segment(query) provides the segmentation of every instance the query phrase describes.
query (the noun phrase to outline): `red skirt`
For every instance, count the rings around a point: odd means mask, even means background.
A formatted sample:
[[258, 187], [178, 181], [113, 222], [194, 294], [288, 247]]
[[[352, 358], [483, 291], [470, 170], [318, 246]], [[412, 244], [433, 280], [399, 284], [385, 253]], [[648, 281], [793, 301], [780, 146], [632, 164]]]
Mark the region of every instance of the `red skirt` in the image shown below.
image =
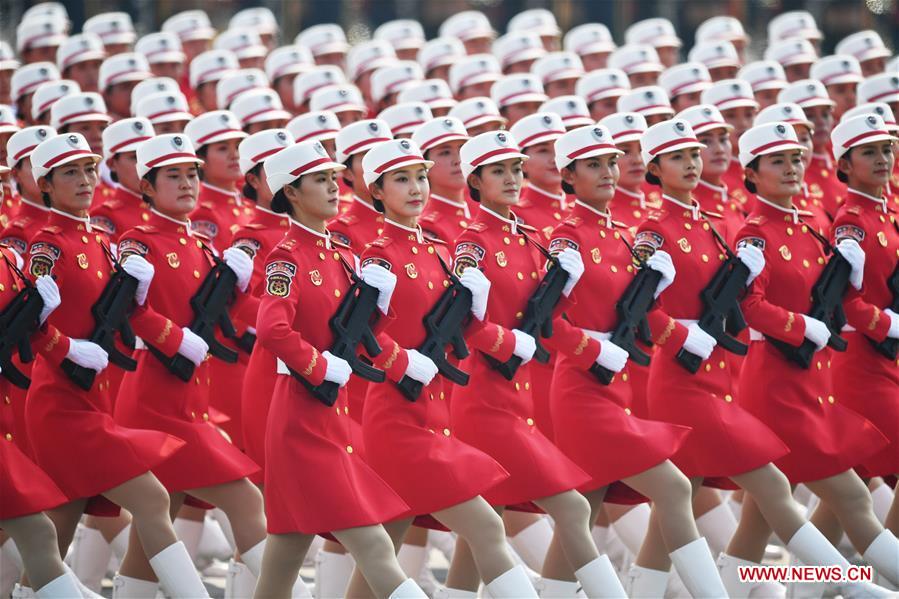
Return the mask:
[[532, 378], [530, 364], [520, 367], [513, 381], [508, 381], [489, 366], [479, 353], [462, 362], [461, 368], [470, 374], [470, 385], [455, 387], [451, 404], [452, 427], [459, 438], [491, 456], [509, 472], [510, 477], [483, 496], [491, 505], [500, 506], [523, 504], [579, 488], [588, 483], [591, 478], [543, 434], [538, 426], [531, 392]]
[[258, 466], [234, 445], [229, 442], [209, 420], [208, 409], [209, 376], [206, 361], [197, 368], [193, 380], [187, 384], [170, 373], [159, 360], [146, 351], [140, 351], [137, 356], [138, 366], [136, 371], [127, 373], [122, 382], [115, 406], [115, 421], [126, 426], [143, 427], [166, 432], [186, 441], [186, 446], [172, 459], [153, 470], [166, 489], [172, 492], [213, 486], [247, 477], [258, 471]]
[[736, 488], [727, 478], [754, 470], [784, 457], [789, 453], [789, 448], [767, 424], [771, 421], [753, 414], [735, 400], [725, 350], [717, 346], [697, 373], [692, 375], [675, 360], [679, 348], [668, 344], [657, 349], [652, 360], [648, 385], [649, 418], [692, 428], [691, 433], [672, 460], [685, 475], [691, 478], [703, 477], [706, 485], [728, 488]]
[[554, 352], [551, 361], [546, 364], [534, 361], [531, 367], [531, 379], [533, 384], [532, 395], [534, 406], [535, 420], [541, 432], [551, 441], [555, 439], [555, 430], [553, 420], [553, 411], [551, 405], [551, 390], [555, 365], [558, 359]]
[[872, 422], [890, 442], [889, 446], [874, 454], [855, 468], [865, 477], [894, 475], [899, 472], [899, 361], [892, 361], [877, 352], [862, 333], [848, 332], [843, 334], [849, 343], [847, 352], [833, 352], [831, 357], [833, 370], [842, 374], [834, 378], [834, 395], [843, 404]]
[[509, 476], [505, 469], [490, 456], [466, 443], [454, 434], [447, 417], [447, 396], [443, 388], [443, 379], [437, 376], [414, 403], [407, 400], [392, 382], [370, 385], [365, 400], [363, 415], [363, 433], [368, 462], [411, 508], [405, 516], [420, 516], [446, 509], [487, 493]]
[[243, 450], [242, 395], [249, 356], [242, 350], [237, 350], [240, 359], [235, 363], [228, 363], [221, 360], [211, 359], [208, 364], [210, 382], [209, 393], [209, 403], [211, 407], [227, 416], [227, 420], [218, 424], [221, 429], [229, 436], [233, 444]]
[[[823, 479], [838, 474], [863, 463], [888, 445], [888, 441], [872, 423], [856, 412], [846, 407], [832, 392], [831, 379], [831, 350], [826, 348], [815, 355], [810, 369], [806, 370], [786, 361], [772, 344], [762, 341], [754, 341], [744, 362], [740, 382], [740, 402], [757, 417], [767, 423], [789, 447], [790, 453], [774, 462], [794, 484]], [[857, 383], [861, 380], [852, 373], [843, 372], [843, 375]]]
[[26, 424], [36, 463], [71, 500], [95, 497], [146, 472], [166, 466], [182, 453], [185, 443], [177, 436], [148, 427], [128, 427], [116, 421], [103, 408], [105, 401], [100, 385], [105, 387], [106, 379], [102, 372], [98, 377], [91, 391], [86, 392], [75, 386], [60, 370], [39, 356], [32, 371], [32, 383], [27, 396]]
[[353, 444], [352, 421], [349, 415], [347, 393], [342, 390], [334, 407], [327, 407], [309, 394], [303, 385], [289, 375], [271, 375], [277, 378], [270, 410], [266, 436], [265, 505], [269, 534], [297, 533], [318, 534], [377, 524], [396, 519], [409, 512], [409, 507], [362, 457]]
[[69, 502], [66, 496], [47, 475], [12, 442], [0, 438], [0, 521], [16, 518], [49, 510]]
[[244, 451], [261, 469], [249, 478], [255, 484], [262, 484], [264, 479], [265, 459], [265, 443], [267, 424], [276, 378], [276, 358], [258, 342], [254, 348], [245, 372], [242, 388], [241, 405], [242, 438]]
[[631, 384], [628, 368], [616, 375], [609, 386], [603, 386], [590, 372], [571, 364], [563, 355], [558, 360], [552, 383], [552, 403], [553, 421], [556, 428], [556, 445], [571, 459], [591, 476], [591, 480], [579, 488], [583, 493], [611, 485], [605, 500], [615, 503], [630, 503], [643, 500], [642, 496], [623, 484], [612, 485], [618, 481], [641, 473], [673, 457], [682, 445], [690, 432], [690, 428], [640, 418], [633, 413]]

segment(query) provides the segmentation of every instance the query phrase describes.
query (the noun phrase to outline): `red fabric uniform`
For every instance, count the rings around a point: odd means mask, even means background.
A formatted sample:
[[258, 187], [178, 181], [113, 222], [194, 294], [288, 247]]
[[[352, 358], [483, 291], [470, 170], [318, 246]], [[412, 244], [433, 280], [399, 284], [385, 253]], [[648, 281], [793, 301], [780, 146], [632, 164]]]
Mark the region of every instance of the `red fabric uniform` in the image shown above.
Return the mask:
[[[3, 400], [0, 406], [0, 521], [43, 511], [67, 503], [68, 499], [56, 485], [22, 450], [20, 443], [25, 437], [24, 424], [11, 397], [13, 390], [18, 390], [4, 377], [0, 377], [0, 396]], [[17, 263], [10, 249], [0, 248], [0, 312], [12, 301], [20, 289], [19, 275], [8, 265]], [[33, 345], [36, 350], [48, 342], [48, 336], [56, 333], [55, 329], [50, 333], [51, 326], [33, 335]]]
[[[228, 442], [208, 420], [209, 384], [209, 358], [196, 369], [193, 381], [185, 383], [170, 373], [162, 363], [148, 351], [138, 351], [136, 357], [138, 364], [136, 371], [126, 373], [121, 385], [115, 408], [116, 421], [127, 426], [141, 426], [168, 432], [186, 441], [186, 445], [174, 458], [153, 471], [170, 492], [216, 485], [246, 477], [256, 472], [258, 467], [233, 445]], [[183, 335], [181, 328], [188, 325], [194, 316], [189, 301], [211, 268], [211, 263], [198, 238], [189, 233], [188, 224], [172, 220], [152, 210], [150, 222], [124, 233], [120, 239], [119, 252], [124, 261], [133, 254], [142, 256], [156, 267], [146, 304], [166, 316], [164, 325], [150, 335], [140, 335], [146, 344], [152, 345], [168, 356], [173, 356], [180, 346]], [[238, 301], [244, 300], [244, 294], [238, 293]]]
[[467, 201], [463, 198], [464, 203], [460, 204], [431, 192], [423, 214], [419, 219], [419, 223], [424, 233], [430, 237], [438, 239], [448, 244], [452, 243], [462, 232], [471, 221], [471, 215]]
[[[310, 534], [327, 532], [389, 521], [408, 512], [408, 506], [375, 472], [353, 447], [347, 392], [341, 389], [334, 407], [327, 407], [307, 391], [304, 385], [288, 374], [275, 375], [273, 371], [269, 376], [276, 378], [266, 434], [265, 503], [268, 531], [275, 534], [294, 532]], [[320, 354], [334, 342], [328, 321], [351, 285], [337, 249], [332, 247], [329, 238], [292, 223], [285, 237], [268, 256], [265, 266], [265, 291], [262, 296], [257, 324], [260, 344], [314, 386], [324, 382], [326, 362]], [[347, 251], [344, 258], [352, 262], [353, 256]]]
[[899, 261], [899, 234], [895, 217], [886, 198], [881, 201], [870, 196], [860, 194], [849, 187], [846, 200], [836, 215], [833, 238], [837, 241], [846, 238], [856, 239], [866, 254], [864, 284], [861, 292], [851, 288], [847, 294], [844, 306], [850, 331], [844, 330], [843, 336], [848, 342], [847, 352], [832, 352], [833, 369], [842, 375], [834, 377], [835, 397], [873, 422], [892, 444], [865, 461], [860, 469], [864, 476], [885, 476], [899, 473], [899, 369], [899, 365], [877, 352], [870, 341], [879, 342], [886, 339], [891, 320], [881, 311], [891, 305], [894, 298], [887, 284]]
[[[493, 506], [522, 504], [581, 487], [591, 477], [555, 446], [538, 426], [532, 392], [533, 372], [529, 363], [521, 366], [512, 381], [507, 380], [486, 361], [485, 354], [504, 362], [513, 355], [515, 340], [512, 330], [520, 324], [527, 301], [540, 281], [543, 261], [525, 237], [514, 214], [510, 221], [481, 206], [475, 220], [456, 241], [454, 268], [458, 274], [471, 265], [480, 268], [491, 282], [487, 320], [496, 324], [481, 334], [469, 338], [471, 355], [461, 362], [461, 368], [472, 376], [469, 386], [455, 388], [451, 405], [452, 425], [459, 438], [490, 454], [512, 475], [484, 496]], [[537, 231], [530, 229], [528, 235], [535, 235]]]
[[21, 199], [18, 212], [0, 232], [0, 245], [5, 245], [11, 247], [24, 259], [27, 253], [30, 241], [34, 236], [45, 224], [50, 210], [42, 205], [35, 204], [25, 199]]
[[808, 184], [804, 182], [802, 186], [802, 195], [798, 198], [797, 205], [801, 210], [811, 213], [803, 219], [821, 234], [827, 236], [829, 232], [834, 214], [828, 214], [825, 208], [822, 200], [822, 196], [817, 197], [812, 195]]
[[728, 189], [729, 196], [732, 203], [738, 210], [744, 214], [748, 214], [752, 209], [753, 205], [753, 196], [746, 191], [744, 184], [744, 170], [736, 156], [732, 156], [727, 171], [723, 174], [721, 179]]
[[[410, 402], [393, 383], [402, 379], [408, 364], [407, 350], [419, 347], [427, 337], [423, 319], [450, 283], [436, 252], [442, 252], [445, 263], [449, 263], [448, 250], [424, 237], [420, 229], [410, 229], [385, 220], [385, 234], [371, 243], [362, 256], [362, 265], [377, 264], [396, 274], [397, 282], [391, 301], [391, 314], [399, 315], [378, 335], [382, 351], [374, 360], [375, 366], [386, 371], [389, 382], [369, 385], [363, 408], [363, 433], [367, 458], [375, 469], [412, 509], [409, 515], [418, 516], [442, 510], [484, 494], [509, 476], [494, 459], [462, 441], [453, 434], [446, 405], [447, 395], [443, 378], [438, 375], [422, 392], [416, 401]], [[490, 326], [478, 322], [473, 327], [480, 336], [489, 335]]]
[[716, 224], [716, 228], [729, 243], [733, 243], [733, 238], [742, 226], [745, 216], [739, 207], [739, 203], [732, 198], [730, 191], [726, 185], [720, 186], [715, 186], [701, 179], [697, 187], [694, 191], [694, 197], [703, 211], [717, 213], [720, 217], [720, 225]]
[[0, 183], [3, 187], [3, 200], [0, 204], [0, 228], [6, 227], [11, 219], [18, 213], [21, 198], [13, 192], [10, 186], [4, 183]]
[[[619, 324], [615, 304], [634, 276], [633, 258], [610, 217], [578, 201], [569, 216], [557, 227], [552, 236], [550, 251], [555, 254], [569, 247], [581, 253], [586, 269], [571, 295], [574, 303], [565, 311], [565, 318], [557, 317], [553, 322], [554, 334], [548, 341], [559, 350], [552, 382], [551, 403], [556, 445], [593, 478], [579, 490], [594, 490], [648, 470], [673, 456], [689, 432], [689, 428], [641, 419], [632, 413], [632, 391], [628, 366], [614, 377], [610, 386], [603, 386], [589, 370], [600, 354], [600, 343], [587, 335], [584, 330], [610, 332]], [[607, 501], [633, 499], [637, 494], [622, 484], [614, 486], [606, 497]], [[662, 324], [668, 319], [657, 312], [650, 319]]]
[[809, 194], [814, 198], [822, 202], [825, 211], [831, 219], [835, 216], [839, 206], [843, 203], [847, 190], [845, 185], [838, 180], [832, 158], [825, 154], [813, 154], [811, 162], [805, 174], [804, 181], [808, 186]]
[[117, 186], [111, 184], [100, 178], [92, 196], [91, 211], [110, 198], [114, 196]]
[[804, 340], [805, 324], [801, 315], [808, 312], [811, 304], [810, 291], [824, 267], [826, 261], [821, 243], [799, 221], [799, 211], [782, 209], [758, 197], [755, 209], [738, 235], [738, 246], [751, 244], [762, 250], [766, 258], [765, 268], [750, 287], [741, 305], [747, 322], [755, 332], [739, 381], [740, 403], [744, 408], [769, 425], [789, 447], [790, 453], [774, 462], [793, 483], [822, 479], [843, 472], [870, 457], [886, 445], [886, 439], [870, 422], [837, 401], [832, 387], [831, 352], [827, 348], [817, 353], [809, 369], [805, 370], [789, 361], [770, 343], [764, 341], [763, 334], [797, 346]]
[[253, 215], [253, 205], [242, 199], [239, 192], [233, 192], [212, 186], [204, 182], [200, 187], [197, 205], [190, 216], [192, 229], [211, 241], [213, 246], [220, 251], [230, 245], [234, 233], [238, 228], [249, 221]]
[[[90, 309], [108, 283], [111, 265], [102, 245], [109, 243], [105, 235], [92, 229], [88, 221], [55, 210], [50, 213], [47, 223], [32, 240], [29, 256], [28, 272], [33, 279], [41, 275], [54, 275], [64, 301], [50, 316], [49, 323], [58, 329], [57, 333], [40, 348], [32, 372], [32, 382], [26, 399], [26, 426], [36, 462], [70, 499], [90, 498], [170, 461], [171, 457], [184, 444], [181, 440], [163, 432], [126, 427], [114, 421], [109, 409], [107, 371], [99, 373], [90, 391], [82, 391], [60, 370], [60, 363], [68, 351], [68, 338], [83, 339], [89, 337], [95, 325]], [[136, 309], [131, 318], [132, 327], [138, 336], [155, 336], [167, 321], [144, 305]]]
[[[265, 442], [266, 424], [276, 379], [274, 375], [276, 364], [274, 356], [257, 341], [249, 358], [241, 387], [241, 403], [239, 414], [242, 430], [238, 433], [242, 438], [243, 450], [263, 469], [253, 477], [253, 483], [262, 483], [264, 474]], [[252, 222], [239, 229], [234, 236], [234, 246], [246, 250], [254, 259], [254, 269], [248, 292], [254, 298], [260, 298], [264, 292], [264, 273], [265, 259], [287, 232], [290, 220], [285, 216], [257, 206]], [[241, 351], [241, 360], [246, 355]]]
[[335, 240], [350, 247], [356, 252], [361, 252], [366, 245], [380, 236], [384, 226], [384, 217], [374, 207], [353, 195], [353, 203], [347, 210], [329, 222], [328, 228]]
[[[662, 330], [652, 331], [657, 348], [651, 364], [648, 391], [649, 416], [654, 419], [691, 427], [692, 431], [673, 461], [686, 476], [705, 478], [707, 484], [718, 486], [729, 484], [723, 479], [753, 470], [785, 455], [788, 449], [767, 426], [732, 400], [734, 392], [727, 362], [727, 352], [718, 346], [694, 375], [682, 367], [675, 357], [687, 337], [687, 325], [701, 316], [704, 310], [701, 292], [717, 271], [725, 257], [712, 234], [696, 203], [689, 206], [663, 195], [664, 204], [639, 227], [634, 248], [645, 257], [660, 249], [670, 254], [677, 273], [674, 282], [659, 298], [660, 308], [670, 317]], [[721, 219], [708, 217], [719, 224]]]
[[99, 205], [90, 210], [91, 224], [106, 231], [111, 240], [115, 243], [123, 233], [139, 225], [145, 224], [150, 218], [149, 206], [142, 200], [142, 196], [129, 190], [122, 186], [118, 186], [112, 196], [107, 198]]

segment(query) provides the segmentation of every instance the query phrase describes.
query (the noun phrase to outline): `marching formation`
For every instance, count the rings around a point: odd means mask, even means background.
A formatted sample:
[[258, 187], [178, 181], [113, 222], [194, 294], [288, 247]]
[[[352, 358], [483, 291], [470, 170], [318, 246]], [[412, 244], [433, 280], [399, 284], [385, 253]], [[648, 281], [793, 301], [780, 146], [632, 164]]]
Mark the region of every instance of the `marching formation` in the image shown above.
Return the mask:
[[[720, 15], [703, 22], [687, 55], [671, 22], [656, 17], [630, 25], [619, 47], [603, 24], [586, 22], [563, 33], [549, 10], [530, 9], [513, 17], [501, 36], [477, 10], [453, 14], [430, 41], [415, 20], [390, 21], [351, 46], [338, 25], [315, 25], [278, 47], [279, 26], [268, 8], [243, 9], [218, 33], [204, 11], [182, 11], [139, 39], [127, 13], [99, 13], [74, 34], [63, 5], [49, 1], [27, 9], [14, 44], [0, 46], [0, 597], [96, 598], [110, 568], [115, 599], [209, 597], [195, 563], [203, 532], [220, 528], [231, 553], [225, 597], [525, 598], [530, 597], [887, 597], [899, 587], [899, 315], [899, 63], [873, 30], [839, 40], [834, 56], [819, 56], [822, 33], [804, 10], [771, 19], [763, 61], [748, 58], [749, 39], [738, 19]], [[837, 575], [812, 582], [747, 578], [761, 567], [773, 532], [796, 565], [826, 567]], [[445, 584], [437, 584], [427, 562], [437, 550], [450, 562]], [[850, 560], [870, 567], [874, 577], [853, 579]], [[298, 575], [304, 562], [316, 565], [311, 584]]]

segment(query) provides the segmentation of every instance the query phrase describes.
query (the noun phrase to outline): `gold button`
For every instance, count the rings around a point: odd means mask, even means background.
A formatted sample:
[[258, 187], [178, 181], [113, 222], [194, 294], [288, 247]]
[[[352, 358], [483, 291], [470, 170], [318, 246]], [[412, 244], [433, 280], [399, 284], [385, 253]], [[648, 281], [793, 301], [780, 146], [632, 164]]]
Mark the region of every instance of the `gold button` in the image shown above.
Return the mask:
[[625, 408], [624, 411], [626, 415], [631, 415], [632, 412], [630, 408]]
[[4, 403], [8, 405], [10, 405], [11, 401], [9, 396], [4, 396]]
[[710, 363], [706, 363], [704, 368], [706, 372], [710, 372], [712, 368], [712, 366]]
[[616, 239], [620, 239], [620, 233], [616, 231], [614, 233], [614, 238]]
[[325, 260], [326, 255], [322, 252], [320, 252], [319, 255], [320, 260]]
[[450, 430], [451, 429], [445, 428], [443, 430], [443, 434], [448, 437], [449, 437], [451, 433]]
[[611, 272], [616, 273], [618, 272], [618, 270], [617, 266], [613, 265], [611, 265], [610, 268]]
[[344, 406], [344, 414], [347, 415], [349, 410], [348, 406]]
[[523, 318], [523, 312], [519, 311], [520, 312], [516, 312], [515, 317], [516, 319], [520, 319]]
[[520, 238], [518, 239], [519, 245], [523, 246], [527, 243], [526, 242], [524, 238]]
[[827, 400], [830, 404], [834, 404], [835, 403], [835, 399], [833, 396], [829, 396], [828, 395]]
[[194, 270], [193, 273], [194, 278], [198, 279], [200, 278], [200, 274], [198, 270]]
[[429, 254], [434, 254], [435, 251], [433, 246], [428, 246], [427, 250]]
[[202, 416], [202, 417], [204, 421], [208, 421], [209, 420], [209, 416], [208, 413], [204, 413]]
[[536, 280], [538, 277], [538, 275], [536, 271], [532, 271], [530, 275], [532, 279]]
[[353, 452], [353, 448], [351, 445], [347, 445], [346, 449], [347, 453], [352, 454]]
[[440, 400], [444, 400], [445, 398], [445, 393], [441, 391], [439, 394], [439, 398]]
[[13, 437], [11, 433], [7, 433], [5, 436], [5, 439], [8, 441], [12, 441]]
[[521, 387], [520, 384], [521, 383], [515, 382], [514, 385], [516, 390], [519, 391]]
[[561, 216], [560, 213], [556, 212], [554, 212], [553, 215], [554, 219], [559, 220], [561, 220]]
[[417, 247], [413, 246], [411, 249], [411, 252], [416, 255], [420, 252], [419, 251]]
[[89, 241], [87, 236], [82, 236], [81, 241], [86, 244]]
[[98, 243], [102, 243], [102, 239], [100, 235], [95, 235], [95, 241]]
[[810, 267], [810, 263], [807, 259], [803, 259], [802, 262], [802, 263], [805, 268], [809, 268]]
[[340, 255], [339, 252], [334, 251], [333, 256], [334, 260], [338, 260], [340, 259]]
[[606, 235], [605, 231], [601, 230], [600, 229], [599, 235], [600, 233], [600, 237], [604, 239], [606, 236]]
[[530, 388], [530, 384], [529, 382], [525, 382], [524, 386], [525, 390], [529, 390]]
[[196, 244], [198, 248], [202, 248], [203, 245], [201, 241], [197, 240], [196, 243]]
[[447, 280], [443, 280], [443, 286], [446, 288], [448, 288], [450, 284], [451, 283]]
[[706, 222], [704, 222], [702, 226], [703, 230], [704, 230], [708, 231], [710, 228], [709, 224]]
[[240, 211], [236, 208], [233, 208], [232, 210], [232, 214], [235, 216], [239, 216], [240, 215]]
[[684, 222], [686, 223], [683, 223], [686, 230], [690, 230], [692, 229], [692, 225], [688, 222]]
[[818, 397], [817, 399], [819, 403], [819, 404], [823, 404], [823, 399], [822, 397]]
[[334, 292], [335, 297], [337, 298], [341, 297], [341, 292], [339, 289], [335, 289]]
[[507, 245], [508, 245], [512, 242], [511, 241], [509, 237], [504, 237], [503, 239], [503, 243]]
[[336, 414], [339, 416], [340, 414], [340, 409], [338, 405], [337, 407], [335, 407]]
[[96, 274], [99, 280], [103, 278], [103, 274], [102, 271], [97, 271]]
[[630, 264], [628, 264], [626, 268], [626, 270], [627, 272], [632, 273], [634, 270], [632, 265]]
[[628, 375], [629, 374], [626, 373], [622, 374], [622, 380], [623, 382], [627, 382], [628, 380]]
[[434, 287], [434, 286], [433, 282], [429, 281], [428, 280], [427, 286], [429, 289], [433, 289]]
[[726, 368], [726, 364], [724, 360], [720, 360], [722, 361], [719, 361], [719, 367], [720, 369], [724, 369]]
[[708, 263], [709, 261], [709, 256], [705, 254], [703, 254], [701, 255], [701, 259], [704, 263]]
[[788, 236], [792, 236], [794, 233], [792, 227], [787, 227], [786, 230], [786, 232]]
[[817, 369], [820, 370], [822, 369], [822, 362], [820, 361], [819, 360], [816, 364]]
[[519, 272], [516, 275], [519, 280], [523, 280], [524, 278], [524, 277], [523, 273]]
[[184, 238], [179, 238], [179, 243], [184, 246], [185, 245], [187, 244], [187, 240]]
[[734, 400], [733, 399], [732, 395], [728, 394], [727, 393], [724, 397], [724, 400], [729, 403], [730, 403]]
[[823, 257], [818, 257], [817, 259], [817, 263], [820, 265], [822, 265], [826, 262], [825, 261]]
[[191, 418], [195, 418], [196, 416], [195, 412], [193, 411], [191, 411]]
[[141, 216], [142, 220], [146, 222], [147, 221], [149, 220], [149, 214], [145, 213], [142, 213]]
[[1, 292], [5, 291], [5, 287], [1, 282], [0, 284], [0, 292]]
[[526, 423], [530, 426], [532, 426], [534, 425], [534, 421], [532, 417], [531, 419], [530, 417], [526, 419]]

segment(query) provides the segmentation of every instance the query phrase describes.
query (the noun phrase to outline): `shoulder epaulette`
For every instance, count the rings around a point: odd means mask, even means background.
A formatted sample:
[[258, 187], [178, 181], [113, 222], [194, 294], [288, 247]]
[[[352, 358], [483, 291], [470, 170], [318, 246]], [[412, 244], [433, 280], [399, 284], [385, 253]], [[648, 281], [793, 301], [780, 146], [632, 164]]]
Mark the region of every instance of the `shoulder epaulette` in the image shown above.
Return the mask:
[[486, 223], [480, 222], [476, 222], [469, 224], [465, 229], [469, 231], [480, 232], [484, 232], [488, 228]]
[[156, 227], [152, 225], [139, 225], [134, 228], [144, 233], [151, 234], [156, 233], [157, 231]]
[[382, 236], [366, 245], [370, 247], [385, 248], [389, 246], [392, 242], [391, 238], [386, 236]]
[[764, 225], [767, 221], [767, 217], [763, 215], [754, 215], [747, 218], [746, 223], [752, 225], [756, 226], [760, 226]]
[[353, 214], [349, 214], [345, 213], [345, 214], [340, 215], [334, 220], [337, 222], [350, 226], [358, 222], [358, 217]]

